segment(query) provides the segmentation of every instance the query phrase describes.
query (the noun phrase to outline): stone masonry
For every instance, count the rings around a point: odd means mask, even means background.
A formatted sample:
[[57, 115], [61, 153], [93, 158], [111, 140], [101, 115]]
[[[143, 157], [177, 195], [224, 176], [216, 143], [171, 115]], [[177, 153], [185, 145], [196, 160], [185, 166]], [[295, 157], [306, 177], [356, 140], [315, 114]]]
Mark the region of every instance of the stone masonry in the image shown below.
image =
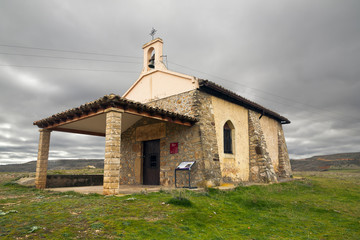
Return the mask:
[[221, 180], [221, 174], [216, 134], [212, 102], [211, 97], [209, 94], [196, 90], [186, 92], [149, 103], [151, 105], [182, 114], [192, 116], [197, 118], [200, 120], [191, 128], [194, 133], [198, 132], [199, 136], [197, 140], [192, 140], [198, 144], [197, 153], [202, 155], [201, 156], [202, 161], [198, 162], [198, 166], [201, 170], [202, 182], [200, 185], [205, 185], [210, 186], [219, 185]]
[[[212, 186], [219, 185], [222, 181], [216, 133], [211, 95], [198, 90], [193, 90], [187, 92], [150, 102], [148, 105], [195, 117], [200, 121], [190, 127], [148, 118], [141, 119], [119, 136], [121, 123], [121, 113], [112, 111], [107, 112], [106, 151], [104, 173], [104, 194], [115, 194], [120, 184], [142, 184], [142, 151], [143, 141], [160, 139], [160, 186], [174, 186], [174, 170], [181, 161], [196, 161], [191, 177], [192, 186]], [[260, 125], [259, 114], [249, 109], [248, 113], [249, 127], [249, 155], [250, 159], [249, 168], [249, 182], [277, 182], [277, 178], [267, 147], [265, 137]], [[278, 139], [279, 153], [279, 176], [291, 176], [291, 171], [281, 125]], [[177, 185], [187, 185], [187, 175], [179, 172]], [[177, 141], [179, 152], [175, 154], [170, 154], [169, 145]]]
[[[164, 137], [160, 138], [160, 185], [165, 186], [174, 186], [174, 169], [183, 161], [195, 161], [197, 162], [191, 172], [192, 180], [192, 185], [194, 186], [201, 180], [202, 176], [197, 169], [197, 164], [201, 164], [201, 147], [199, 141], [199, 136], [198, 131], [194, 131], [195, 126], [189, 127], [171, 123], [167, 123], [162, 126], [165, 128], [166, 133]], [[144, 118], [133, 125], [122, 134], [122, 155], [124, 160], [121, 163], [121, 173], [120, 184], [142, 184], [142, 141], [137, 141], [136, 135], [136, 131], [139, 127], [146, 126], [149, 128], [163, 122], [153, 119]], [[174, 142], [178, 142], [178, 153], [174, 154], [169, 154], [169, 145]], [[177, 176], [179, 177], [177, 184], [184, 184], [180, 172]], [[147, 140], [152, 140], [159, 139], [157, 136], [147, 136]]]
[[36, 188], [40, 189], [44, 189], [46, 186], [47, 169], [48, 161], [50, 138], [51, 131], [44, 129], [40, 129], [39, 132], [40, 132], [39, 143], [38, 152], [38, 156], [36, 170], [36, 175], [35, 182]]
[[249, 168], [249, 181], [254, 182], [261, 182], [268, 183], [277, 182], [277, 176], [274, 170], [271, 159], [268, 152], [267, 153], [267, 148], [265, 138], [260, 124], [260, 120], [257, 114], [253, 111], [249, 109], [249, 148], [250, 146], [249, 153], [249, 157], [250, 161]]
[[279, 177], [286, 178], [292, 177], [292, 172], [289, 157], [285, 139], [284, 133], [282, 128], [280, 124], [280, 128], [278, 132], [278, 144], [279, 160], [279, 164], [278, 169], [279, 167], [279, 174], [278, 172]]
[[221, 171], [219, 159], [218, 147], [216, 135], [215, 122], [212, 101], [211, 95], [200, 91], [195, 91], [194, 97], [195, 97], [194, 105], [196, 110], [195, 115], [199, 120], [197, 124], [199, 128], [203, 158], [202, 166], [201, 166], [203, 173], [203, 185], [210, 187], [220, 185], [221, 183]]
[[[174, 186], [174, 171], [177, 165], [183, 161], [197, 161], [191, 172], [191, 178], [192, 186], [202, 186], [206, 185], [211, 186], [220, 184], [221, 178], [219, 156], [217, 150], [217, 145], [214, 119], [210, 95], [196, 90], [191, 91], [147, 103], [151, 106], [156, 107], [199, 118], [199, 121], [194, 126], [189, 127], [171, 123], [164, 124], [166, 134], [160, 138], [160, 184], [164, 186]], [[120, 184], [141, 184], [142, 178], [141, 166], [142, 164], [142, 142], [137, 141], [136, 130], [144, 126], [151, 128], [162, 121], [152, 119], [144, 118], [133, 125], [122, 134], [122, 143], [121, 150], [124, 161], [121, 162], [121, 173]], [[181, 172], [177, 172], [178, 184], [186, 185], [187, 175]], [[175, 154], [169, 154], [169, 145], [174, 142], [178, 142], [179, 152]], [[149, 135], [146, 140], [153, 140], [160, 137], [155, 136], [151, 139]]]
[[106, 114], [106, 130], [105, 149], [104, 172], [103, 194], [106, 195], [113, 194], [117, 194], [118, 192], [120, 180], [119, 177], [120, 172], [121, 154], [121, 129], [122, 111], [117, 109], [109, 109]]
[[158, 107], [166, 110], [169, 111], [177, 113], [194, 117], [196, 113], [196, 109], [197, 105], [193, 102], [195, 101], [196, 90], [186, 92], [182, 93], [172, 96], [153, 101], [146, 103], [148, 105], [154, 107]]

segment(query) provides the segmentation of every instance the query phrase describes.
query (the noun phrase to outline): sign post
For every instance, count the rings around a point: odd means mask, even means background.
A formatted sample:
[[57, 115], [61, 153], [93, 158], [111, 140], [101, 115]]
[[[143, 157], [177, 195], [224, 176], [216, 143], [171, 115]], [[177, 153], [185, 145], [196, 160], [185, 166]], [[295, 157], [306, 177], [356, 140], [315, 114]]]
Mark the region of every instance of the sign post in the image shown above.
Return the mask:
[[191, 189], [192, 188], [197, 188], [195, 187], [191, 187], [191, 170], [192, 166], [197, 162], [195, 161], [191, 162], [181, 162], [177, 167], [175, 170], [175, 188], [177, 188], [177, 171], [188, 171], [188, 174], [189, 186], [187, 187], [184, 186], [183, 188], [187, 188]]

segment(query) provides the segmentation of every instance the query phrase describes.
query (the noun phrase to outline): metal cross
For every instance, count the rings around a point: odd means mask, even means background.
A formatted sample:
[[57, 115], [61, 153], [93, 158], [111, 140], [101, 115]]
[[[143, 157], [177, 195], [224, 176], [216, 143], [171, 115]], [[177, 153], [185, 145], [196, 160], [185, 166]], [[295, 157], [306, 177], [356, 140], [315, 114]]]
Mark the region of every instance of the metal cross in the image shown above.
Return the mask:
[[152, 40], [154, 40], [154, 36], [157, 31], [156, 29], [152, 28], [152, 29], [149, 35], [150, 35], [152, 36]]

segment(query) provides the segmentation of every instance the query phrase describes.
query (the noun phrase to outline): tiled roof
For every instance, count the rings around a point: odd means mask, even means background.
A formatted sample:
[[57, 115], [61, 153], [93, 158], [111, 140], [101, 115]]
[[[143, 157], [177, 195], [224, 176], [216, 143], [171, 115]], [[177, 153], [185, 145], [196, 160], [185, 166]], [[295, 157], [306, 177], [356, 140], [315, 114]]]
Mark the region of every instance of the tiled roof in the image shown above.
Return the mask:
[[176, 113], [169, 111], [156, 107], [151, 107], [144, 104], [126, 99], [114, 94], [109, 94], [111, 95], [106, 95], [94, 101], [84, 104], [79, 107], [73, 108], [57, 114], [51, 116], [38, 121], [33, 122], [33, 125], [37, 125], [39, 128], [43, 128], [50, 127], [56, 124], [62, 123], [94, 113], [102, 111], [109, 108], [117, 108], [125, 110], [126, 112], [145, 113], [149, 116], [154, 116], [165, 119], [177, 120], [183, 122], [187, 122], [193, 124], [198, 121], [196, 118]]
[[229, 101], [260, 113], [264, 115], [272, 118], [278, 121], [283, 124], [287, 124], [291, 121], [280, 115], [279, 114], [268, 109], [237, 94], [231, 91], [226, 89], [223, 87], [212, 82], [207, 80], [199, 79], [199, 89], [210, 94], [221, 98], [225, 100]]

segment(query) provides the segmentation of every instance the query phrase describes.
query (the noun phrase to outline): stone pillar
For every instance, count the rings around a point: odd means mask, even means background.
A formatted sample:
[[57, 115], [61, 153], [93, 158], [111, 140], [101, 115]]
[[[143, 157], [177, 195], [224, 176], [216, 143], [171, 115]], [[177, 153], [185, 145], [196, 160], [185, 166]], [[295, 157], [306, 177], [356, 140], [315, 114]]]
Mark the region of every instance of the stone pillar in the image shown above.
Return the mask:
[[121, 149], [121, 125], [122, 115], [123, 111], [118, 109], [112, 108], [107, 111], [106, 116], [106, 135], [105, 150], [104, 171], [103, 194], [106, 195], [110, 195], [117, 194], [119, 189], [120, 179], [120, 171]]
[[35, 182], [36, 188], [40, 189], [44, 189], [46, 186], [47, 169], [48, 161], [49, 150], [50, 140], [50, 136], [51, 130], [41, 129], [39, 131], [40, 133], [38, 150], [38, 154], [36, 172], [36, 177]]

